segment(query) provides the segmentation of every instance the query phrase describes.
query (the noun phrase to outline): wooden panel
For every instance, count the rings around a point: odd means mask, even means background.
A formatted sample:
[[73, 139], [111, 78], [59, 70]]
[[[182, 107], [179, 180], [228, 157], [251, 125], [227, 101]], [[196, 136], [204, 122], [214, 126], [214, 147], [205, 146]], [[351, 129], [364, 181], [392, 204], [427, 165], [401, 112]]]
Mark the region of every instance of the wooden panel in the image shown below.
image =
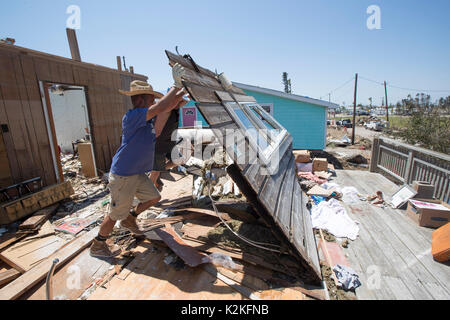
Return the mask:
[[11, 175], [11, 185], [15, 182], [19, 182], [20, 177], [21, 173], [17, 159], [16, 151], [14, 146], [14, 142], [12, 138], [12, 134], [9, 127], [9, 121], [7, 116], [6, 109], [2, 94], [2, 88], [0, 84], [0, 125], [3, 125], [7, 131], [3, 132], [3, 129], [2, 132], [3, 140], [6, 154], [7, 152], [8, 164]]
[[220, 104], [197, 104], [197, 107], [205, 119], [210, 125], [214, 125], [226, 123], [230, 122], [232, 120], [226, 109]]
[[295, 163], [294, 156], [291, 156], [289, 163], [287, 167], [284, 179], [281, 186], [280, 195], [279, 193], [277, 208], [274, 215], [282, 228], [286, 235], [290, 235], [291, 229], [291, 218], [294, 213], [291, 209], [292, 209], [292, 199], [297, 196], [299, 196], [299, 194], [294, 193], [294, 182], [297, 182], [297, 178], [294, 167]]
[[289, 151], [281, 157], [281, 160], [277, 172], [273, 175], [268, 178], [264, 186], [260, 197], [261, 201], [266, 207], [270, 212], [275, 212], [276, 206], [278, 202], [278, 198], [281, 188], [283, 180], [287, 171], [288, 165], [291, 159]]
[[23, 74], [21, 61], [19, 56], [17, 55], [12, 57], [12, 61], [15, 72], [16, 84], [19, 95], [21, 101], [23, 118], [22, 125], [22, 130], [24, 135], [27, 148], [30, 152], [30, 157], [31, 156], [28, 160], [33, 167], [30, 178], [40, 176], [42, 176], [43, 172], [42, 167], [42, 163], [40, 158], [39, 149], [34, 128], [34, 123], [31, 114], [30, 106]]
[[56, 252], [56, 253], [49, 256], [29, 271], [0, 290], [0, 300], [12, 300], [21, 296], [22, 294], [45, 278], [55, 258], [60, 259], [57, 267], [62, 265], [67, 261], [68, 261], [78, 253], [88, 246], [97, 235], [100, 228], [97, 227], [77, 238], [69, 243], [64, 247]]
[[291, 231], [292, 235], [292, 240], [297, 248], [301, 248], [306, 253], [306, 244], [307, 246], [305, 232], [303, 231], [305, 215], [303, 214], [304, 210], [303, 196], [297, 196], [302, 193], [302, 191], [298, 182], [294, 182], [294, 188], [293, 193], [294, 193], [292, 205]]
[[[238, 126], [228, 114], [218, 106], [219, 101], [233, 101], [231, 94], [224, 89], [213, 90], [217, 87], [214, 81], [210, 82], [204, 80], [200, 74], [211, 75], [211, 72], [194, 72], [191, 63], [178, 56], [168, 53], [170, 63], [178, 62], [191, 70], [183, 83], [193, 99], [197, 101], [199, 110], [210, 125], [219, 141], [227, 150], [228, 155], [233, 158], [238, 153], [245, 156], [243, 162], [236, 163], [228, 167], [227, 171], [251, 204], [269, 226], [280, 241], [285, 242], [290, 251], [298, 258], [300, 267], [305, 269], [301, 276], [309, 282], [319, 282], [321, 274], [313, 232], [311, 225], [307, 223], [305, 217], [309, 217], [309, 213], [299, 200], [302, 196], [296, 177], [294, 159], [292, 152], [292, 138], [288, 133], [278, 145], [273, 146], [276, 150], [269, 156], [268, 163], [278, 164], [278, 170], [270, 176], [263, 176], [263, 167], [258, 163], [249, 163], [253, 159], [248, 155], [257, 153], [251, 147], [245, 137], [237, 138], [246, 143], [229, 146], [223, 136], [228, 128], [237, 130]], [[243, 93], [234, 97], [242, 102], [255, 102], [254, 97], [249, 97]], [[300, 226], [296, 226], [296, 241], [293, 240], [292, 227], [297, 222], [303, 222]], [[293, 198], [297, 199], [293, 207]]]
[[215, 91], [217, 96], [218, 96], [221, 101], [226, 102], [235, 101], [235, 99], [239, 102], [247, 102], [256, 103], [256, 99], [254, 97], [246, 95], [234, 94], [233, 93], [234, 99], [233, 98], [229, 93], [221, 91]]
[[40, 92], [38, 80], [36, 76], [35, 65], [32, 58], [25, 56], [21, 56], [21, 60], [25, 84], [27, 92], [30, 110], [30, 114], [34, 125], [34, 130], [36, 137], [39, 157], [42, 165], [41, 176], [44, 186], [53, 184], [57, 182], [54, 170], [52, 155], [51, 150], [45, 118]]
[[183, 81], [183, 83], [188, 92], [193, 100], [197, 102], [204, 103], [216, 103], [216, 104], [221, 102], [219, 98], [217, 96], [214, 89], [212, 89], [208, 87], [201, 86], [191, 82]]
[[7, 151], [4, 143], [3, 134], [1, 130], [0, 131], [0, 188], [6, 187], [12, 184], [13, 184], [9, 162], [8, 157]]
[[65, 244], [65, 240], [57, 236], [50, 236], [42, 238], [28, 241], [24, 243], [20, 242], [1, 252], [0, 257], [5, 262], [23, 273], [29, 270], [41, 261], [49, 256]]
[[20, 169], [20, 174], [16, 177], [14, 177], [14, 182], [19, 182], [33, 177], [34, 171], [32, 159], [33, 157], [32, 153], [27, 142], [27, 134], [24, 123], [24, 117], [20, 95], [15, 77], [15, 71], [13, 65], [12, 57], [2, 52], [0, 52], [0, 75], [0, 82], [3, 100], [8, 121], [8, 124], [16, 153], [16, 160]]
[[255, 191], [258, 195], [261, 193], [261, 189], [265, 180], [267, 177], [267, 175], [264, 175], [260, 173], [260, 169], [261, 167], [259, 163], [254, 163], [249, 166], [247, 170], [243, 173], [248, 182], [251, 184]]

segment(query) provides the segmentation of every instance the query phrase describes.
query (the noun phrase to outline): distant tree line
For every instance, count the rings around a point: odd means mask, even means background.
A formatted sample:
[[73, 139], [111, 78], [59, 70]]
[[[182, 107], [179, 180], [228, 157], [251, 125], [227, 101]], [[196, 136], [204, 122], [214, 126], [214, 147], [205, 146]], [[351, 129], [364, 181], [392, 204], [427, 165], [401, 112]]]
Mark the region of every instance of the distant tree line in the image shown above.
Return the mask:
[[396, 105], [396, 113], [404, 115], [408, 115], [407, 121], [407, 125], [392, 131], [393, 134], [404, 139], [407, 143], [421, 146], [429, 149], [447, 154], [450, 154], [450, 96], [444, 98], [440, 98], [437, 102], [432, 103], [429, 95], [421, 93], [416, 95], [414, 98], [410, 95]]

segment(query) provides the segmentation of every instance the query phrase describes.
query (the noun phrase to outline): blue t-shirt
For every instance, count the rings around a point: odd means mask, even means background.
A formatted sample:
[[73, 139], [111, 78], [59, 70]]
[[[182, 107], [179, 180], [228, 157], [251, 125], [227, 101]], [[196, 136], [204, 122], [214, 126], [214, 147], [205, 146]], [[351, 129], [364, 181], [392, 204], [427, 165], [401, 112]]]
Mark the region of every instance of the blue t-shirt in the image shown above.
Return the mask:
[[148, 108], [137, 108], [127, 112], [123, 118], [122, 123], [122, 143], [115, 155], [112, 161], [111, 169], [111, 173], [121, 176], [130, 176], [150, 172], [153, 168], [155, 141], [155, 133], [153, 124], [153, 120], [146, 121]]

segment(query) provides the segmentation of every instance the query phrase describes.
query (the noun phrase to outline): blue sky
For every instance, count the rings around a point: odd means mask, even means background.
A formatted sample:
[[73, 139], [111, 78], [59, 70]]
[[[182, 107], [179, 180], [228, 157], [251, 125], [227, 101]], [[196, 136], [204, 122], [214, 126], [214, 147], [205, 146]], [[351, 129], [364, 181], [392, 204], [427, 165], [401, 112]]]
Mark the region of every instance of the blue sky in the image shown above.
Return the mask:
[[[164, 49], [174, 51], [177, 44], [181, 53], [189, 53], [200, 65], [226, 73], [232, 81], [282, 90], [281, 75], [286, 70], [292, 80], [293, 93], [328, 100], [328, 93], [339, 87], [359, 72], [358, 101], [367, 105], [369, 96], [379, 105], [385, 89], [380, 85], [366, 80], [387, 81], [390, 85], [406, 88], [433, 90], [448, 90], [444, 92], [430, 92], [433, 99], [450, 94], [450, 22], [448, 16], [450, 1], [359, 0], [259, 1], [248, 0], [234, 1], [176, 0], [170, 1], [39, 0], [1, 1], [0, 10], [0, 38], [15, 37], [17, 45], [70, 58], [70, 52], [65, 33], [68, 6], [74, 4], [81, 8], [81, 27], [77, 34], [83, 61], [116, 68], [116, 55], [126, 56], [127, 65], [134, 65], [135, 72], [147, 75], [151, 84], [160, 91], [172, 84], [171, 75]], [[333, 102], [351, 104], [353, 100], [353, 82], [351, 81], [330, 95]], [[378, 5], [381, 10], [381, 30], [369, 30], [366, 25], [367, 9], [371, 5]], [[391, 103], [416, 92], [388, 87], [388, 98]]]

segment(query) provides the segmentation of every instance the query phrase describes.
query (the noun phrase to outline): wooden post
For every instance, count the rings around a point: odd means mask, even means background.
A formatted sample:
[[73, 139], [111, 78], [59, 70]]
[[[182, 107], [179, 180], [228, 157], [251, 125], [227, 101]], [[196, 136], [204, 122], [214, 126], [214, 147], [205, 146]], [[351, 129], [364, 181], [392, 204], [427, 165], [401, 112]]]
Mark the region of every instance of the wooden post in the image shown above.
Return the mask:
[[134, 68], [135, 67], [131, 66], [128, 68], [130, 69], [130, 73], [134, 74]]
[[352, 145], [356, 144], [355, 143], [355, 139], [356, 123], [356, 109], [357, 93], [357, 89], [358, 73], [356, 73], [355, 78], [355, 82], [354, 97], [354, 101], [353, 116], [353, 120], [352, 137]]
[[120, 71], [122, 71], [122, 66], [121, 57], [119, 56], [116, 57], [117, 61], [117, 69]]
[[377, 171], [378, 159], [379, 152], [380, 140], [378, 137], [375, 137], [373, 141], [372, 148], [371, 158], [370, 163], [370, 172], [375, 172]]
[[390, 127], [389, 120], [389, 107], [387, 93], [387, 85], [386, 81], [384, 81], [385, 95], [386, 111], [387, 124], [388, 128]]
[[412, 176], [414, 160], [415, 152], [416, 151], [412, 150], [410, 151], [409, 151], [407, 163], [405, 171], [405, 177], [404, 175], [405, 182], [406, 184], [410, 184], [412, 179], [411, 176]]
[[66, 31], [69, 44], [72, 58], [73, 60], [80, 61], [81, 63], [81, 58], [78, 44], [76, 35], [76, 31], [74, 29], [66, 28]]

